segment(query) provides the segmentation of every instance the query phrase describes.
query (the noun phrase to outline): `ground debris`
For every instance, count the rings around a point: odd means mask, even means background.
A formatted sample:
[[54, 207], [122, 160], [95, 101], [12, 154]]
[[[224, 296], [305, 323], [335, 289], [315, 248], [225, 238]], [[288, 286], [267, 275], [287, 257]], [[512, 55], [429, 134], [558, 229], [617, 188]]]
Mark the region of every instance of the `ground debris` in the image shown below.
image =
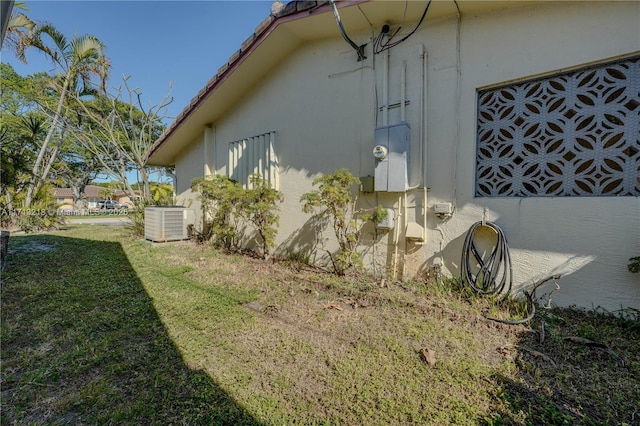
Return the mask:
[[345, 299], [344, 298], [343, 303], [350, 306], [354, 309], [356, 309], [360, 306], [357, 300], [351, 299]]
[[625, 363], [624, 359], [609, 347], [605, 344], [591, 340], [586, 338], [575, 336], [568, 336], [563, 339], [566, 341], [584, 345], [604, 349], [608, 353], [615, 357], [618, 361], [619, 367], [624, 367]]
[[549, 363], [555, 367], [557, 365], [555, 361], [549, 356], [538, 351], [536, 351], [520, 345], [508, 344], [498, 348], [498, 351], [504, 355], [508, 354], [512, 350], [518, 350], [526, 352], [537, 358], [543, 359], [545, 361]]
[[576, 336], [568, 336], [564, 338], [565, 341], [592, 346], [603, 348], [609, 348], [604, 344], [585, 338]]
[[339, 310], [337, 311], [342, 311], [343, 309], [342, 307], [335, 303], [330, 303], [324, 306], [325, 311], [326, 310], [331, 309]]
[[545, 325], [545, 321], [541, 321], [540, 329], [538, 333], [539, 333], [539, 340], [540, 344], [544, 344], [546, 336]]
[[263, 308], [264, 313], [277, 313], [281, 310], [280, 309], [278, 306], [271, 304], [266, 306]]
[[425, 348], [420, 349], [419, 353], [423, 361], [427, 363], [428, 365], [433, 366], [436, 364], [436, 359], [435, 354], [437, 353], [433, 350], [425, 347]]

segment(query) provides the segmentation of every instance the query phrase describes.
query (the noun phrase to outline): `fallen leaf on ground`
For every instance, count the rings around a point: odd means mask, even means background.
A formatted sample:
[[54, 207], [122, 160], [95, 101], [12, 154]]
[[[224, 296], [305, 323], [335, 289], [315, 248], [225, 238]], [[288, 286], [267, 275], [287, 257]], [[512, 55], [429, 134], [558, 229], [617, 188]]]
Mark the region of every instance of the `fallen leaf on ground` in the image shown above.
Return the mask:
[[433, 366], [435, 365], [436, 361], [435, 355], [435, 351], [431, 349], [427, 348], [422, 348], [420, 352], [421, 355], [423, 359], [428, 365]]

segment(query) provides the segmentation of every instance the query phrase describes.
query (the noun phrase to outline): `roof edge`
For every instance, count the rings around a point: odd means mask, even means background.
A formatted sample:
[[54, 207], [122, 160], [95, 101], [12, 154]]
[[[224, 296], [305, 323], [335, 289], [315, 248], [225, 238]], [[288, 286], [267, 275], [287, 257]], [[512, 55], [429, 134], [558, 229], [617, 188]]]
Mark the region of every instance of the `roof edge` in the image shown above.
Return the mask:
[[[226, 63], [219, 68], [215, 74], [179, 114], [153, 145], [147, 157], [147, 162], [200, 106], [226, 79], [278, 26], [288, 22], [303, 18], [315, 12], [325, 12], [331, 9], [330, 2], [326, 0], [314, 1], [307, 1], [295, 0], [286, 4], [281, 10], [273, 12], [257, 25], [253, 33], [241, 44], [239, 49], [230, 56]], [[346, 0], [337, 3], [338, 7], [346, 7], [362, 3], [369, 0]]]

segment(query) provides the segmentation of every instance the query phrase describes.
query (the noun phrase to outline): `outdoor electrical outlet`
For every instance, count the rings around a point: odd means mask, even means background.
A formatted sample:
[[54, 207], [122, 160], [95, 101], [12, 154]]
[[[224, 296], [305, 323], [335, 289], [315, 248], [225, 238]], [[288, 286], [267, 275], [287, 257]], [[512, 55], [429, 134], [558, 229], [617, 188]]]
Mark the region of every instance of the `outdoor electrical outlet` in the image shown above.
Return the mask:
[[437, 203], [433, 205], [434, 211], [435, 215], [451, 215], [453, 211], [452, 203]]

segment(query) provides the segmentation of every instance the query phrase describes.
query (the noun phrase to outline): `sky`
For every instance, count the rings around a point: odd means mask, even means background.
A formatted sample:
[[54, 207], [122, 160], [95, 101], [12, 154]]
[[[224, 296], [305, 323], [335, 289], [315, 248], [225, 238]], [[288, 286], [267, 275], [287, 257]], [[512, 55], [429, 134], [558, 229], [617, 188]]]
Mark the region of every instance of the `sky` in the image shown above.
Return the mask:
[[[76, 35], [93, 34], [106, 45], [106, 53], [112, 64], [109, 86], [113, 88], [122, 85], [122, 75], [130, 76], [129, 84], [142, 92], [143, 106], [156, 105], [170, 92], [174, 99], [166, 114], [175, 118], [206, 83], [251, 34], [260, 22], [269, 15], [272, 0], [246, 1], [218, 1], [214, 0], [188, 1], [102, 1], [84, 0], [68, 1], [35, 1], [24, 1], [28, 9], [25, 13], [35, 22], [50, 22], [69, 39]], [[40, 52], [33, 50], [27, 51], [28, 65], [24, 65], [15, 59], [11, 52], [2, 52], [2, 62], [11, 64], [21, 76], [43, 71], [51, 71], [53, 67]]]

